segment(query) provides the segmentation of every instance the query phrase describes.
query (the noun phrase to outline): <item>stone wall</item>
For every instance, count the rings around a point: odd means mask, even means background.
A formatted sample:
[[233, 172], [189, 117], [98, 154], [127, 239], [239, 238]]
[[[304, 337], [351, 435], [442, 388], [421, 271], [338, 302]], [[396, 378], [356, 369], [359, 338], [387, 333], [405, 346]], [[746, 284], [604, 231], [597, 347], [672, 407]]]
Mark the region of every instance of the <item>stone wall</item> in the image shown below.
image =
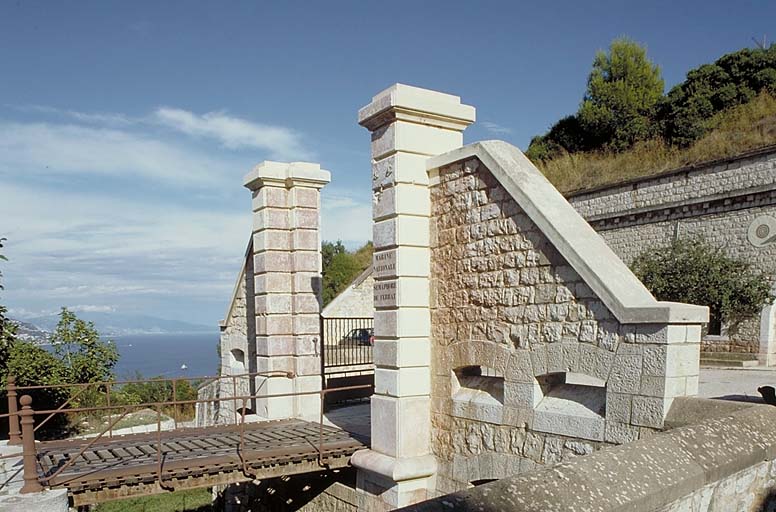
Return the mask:
[[[432, 443], [438, 466], [436, 492], [444, 493], [462, 489], [474, 482], [502, 478], [595, 451], [603, 446], [630, 442], [650, 435], [662, 428], [666, 404], [671, 397], [697, 393], [699, 325], [631, 324], [620, 321], [480, 159], [471, 158], [438, 168], [438, 179], [431, 189]], [[545, 197], [548, 204], [563, 198]], [[515, 148], [505, 150], [524, 158]]]
[[[776, 282], [776, 240], [760, 244], [776, 234], [776, 148], [767, 148], [738, 157], [697, 167], [686, 168], [609, 187], [574, 193], [569, 196], [569, 201], [603, 237], [614, 251], [627, 263], [646, 250], [666, 245], [674, 239], [701, 236], [713, 244], [723, 248], [730, 255], [750, 262]], [[760, 317], [735, 325], [725, 325], [721, 338], [706, 337], [703, 350], [718, 351], [758, 352], [760, 337]], [[771, 234], [758, 239], [755, 232], [755, 245], [750, 240], [749, 231], [762, 224], [761, 219], [771, 217], [770, 227]]]

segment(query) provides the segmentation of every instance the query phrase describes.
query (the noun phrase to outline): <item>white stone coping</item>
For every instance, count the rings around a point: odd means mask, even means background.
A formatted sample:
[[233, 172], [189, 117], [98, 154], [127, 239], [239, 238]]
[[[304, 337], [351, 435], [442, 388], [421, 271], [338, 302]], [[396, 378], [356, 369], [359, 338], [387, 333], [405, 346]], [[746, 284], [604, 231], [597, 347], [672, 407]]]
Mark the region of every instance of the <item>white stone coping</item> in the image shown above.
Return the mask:
[[408, 458], [397, 458], [369, 449], [364, 449], [354, 453], [350, 461], [353, 466], [384, 476], [395, 482], [432, 476], [437, 470], [436, 458], [431, 454]]
[[481, 141], [428, 159], [426, 169], [430, 172], [459, 161], [475, 157], [484, 164], [573, 268], [604, 303], [620, 323], [706, 323], [709, 315], [707, 307], [680, 303], [657, 301], [624, 263], [620, 260], [603, 239], [584, 219], [519, 149], [503, 141]]
[[358, 123], [373, 130], [369, 121], [381, 115], [390, 110], [401, 110], [418, 114], [426, 114], [435, 118], [455, 122], [457, 124], [468, 125], [474, 122], [476, 118], [476, 110], [473, 106], [461, 104], [460, 97], [448, 94], [398, 83], [396, 83], [374, 96], [371, 103], [360, 109], [358, 115]]
[[244, 178], [244, 187], [254, 190], [266, 185], [283, 186], [289, 187], [299, 185], [320, 188], [331, 181], [331, 175], [329, 171], [321, 169], [319, 163], [297, 162], [286, 163], [271, 161], [263, 161], [254, 167]]

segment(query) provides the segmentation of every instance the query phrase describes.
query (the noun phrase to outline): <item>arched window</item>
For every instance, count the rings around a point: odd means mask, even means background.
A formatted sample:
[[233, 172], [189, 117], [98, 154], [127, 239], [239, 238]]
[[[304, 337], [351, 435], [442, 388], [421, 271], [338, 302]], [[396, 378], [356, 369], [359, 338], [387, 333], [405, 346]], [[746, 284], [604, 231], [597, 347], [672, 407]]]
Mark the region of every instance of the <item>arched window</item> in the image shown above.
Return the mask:
[[233, 374], [241, 374], [246, 373], [245, 366], [245, 358], [244, 351], [237, 349], [231, 349], [231, 368]]

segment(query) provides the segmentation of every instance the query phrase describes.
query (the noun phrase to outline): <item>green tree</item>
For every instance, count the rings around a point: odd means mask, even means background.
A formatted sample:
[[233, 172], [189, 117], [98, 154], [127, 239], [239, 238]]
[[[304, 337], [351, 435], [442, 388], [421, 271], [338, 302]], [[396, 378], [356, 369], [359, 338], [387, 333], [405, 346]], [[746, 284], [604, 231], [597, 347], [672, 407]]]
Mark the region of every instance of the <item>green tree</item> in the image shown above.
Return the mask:
[[[7, 365], [10, 349], [15, 337], [17, 326], [7, 318], [7, 310], [5, 306], [0, 303], [0, 376], [4, 376], [6, 373], [5, 369]], [[0, 248], [1, 250], [7, 238], [0, 237]], [[4, 289], [2, 282], [2, 271], [0, 271], [0, 290]], [[0, 253], [0, 261], [7, 261], [7, 257]]]
[[105, 381], [113, 377], [112, 370], [118, 360], [118, 352], [114, 342], [101, 340], [98, 332], [92, 322], [86, 322], [64, 307], [60, 311], [60, 319], [51, 339], [51, 343], [55, 348], [55, 352], [66, 365], [66, 381], [74, 383], [83, 383]]
[[702, 65], [688, 72], [685, 80], [676, 86], [661, 100], [657, 112], [657, 117], [663, 137], [672, 145], [687, 146], [704, 135], [710, 128], [709, 121], [715, 114], [731, 107], [749, 102], [758, 94], [765, 91], [776, 95], [776, 44], [769, 48], [751, 49], [747, 48], [724, 55], [713, 63]]
[[648, 138], [655, 133], [652, 121], [656, 106], [663, 94], [664, 84], [659, 67], [648, 60], [645, 48], [626, 38], [618, 38], [611, 43], [608, 54], [602, 51], [596, 54], [588, 80], [586, 94], [577, 115], [580, 125], [594, 146], [616, 151], [627, 149], [637, 141]]
[[323, 275], [322, 296], [324, 305], [328, 304], [362, 272], [372, 263], [373, 244], [369, 242], [354, 252], [347, 251], [341, 241], [333, 242], [324, 241], [322, 245]]
[[581, 126], [578, 118], [575, 114], [562, 119], [552, 126], [550, 130], [547, 134], [534, 137], [531, 141], [526, 154], [532, 161], [549, 160], [558, 156], [565, 152], [573, 153], [588, 150], [590, 145], [587, 135]]
[[721, 249], [713, 246], [701, 238], [675, 240], [668, 248], [657, 248], [646, 252], [637, 257], [632, 264], [633, 271], [658, 300], [690, 303], [708, 306], [712, 317], [711, 322], [726, 322], [734, 324], [758, 314], [762, 307], [774, 299], [770, 284], [766, 276], [753, 270], [747, 262], [730, 257]]

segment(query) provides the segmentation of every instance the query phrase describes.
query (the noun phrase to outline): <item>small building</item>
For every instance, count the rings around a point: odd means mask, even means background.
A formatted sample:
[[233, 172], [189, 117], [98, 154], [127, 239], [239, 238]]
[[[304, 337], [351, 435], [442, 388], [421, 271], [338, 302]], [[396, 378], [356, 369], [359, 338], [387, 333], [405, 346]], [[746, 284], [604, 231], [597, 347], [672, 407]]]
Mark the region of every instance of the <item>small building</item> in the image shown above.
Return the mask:
[[321, 316], [325, 318], [374, 318], [374, 300], [373, 293], [374, 287], [373, 266], [370, 265], [360, 274], [322, 310]]

